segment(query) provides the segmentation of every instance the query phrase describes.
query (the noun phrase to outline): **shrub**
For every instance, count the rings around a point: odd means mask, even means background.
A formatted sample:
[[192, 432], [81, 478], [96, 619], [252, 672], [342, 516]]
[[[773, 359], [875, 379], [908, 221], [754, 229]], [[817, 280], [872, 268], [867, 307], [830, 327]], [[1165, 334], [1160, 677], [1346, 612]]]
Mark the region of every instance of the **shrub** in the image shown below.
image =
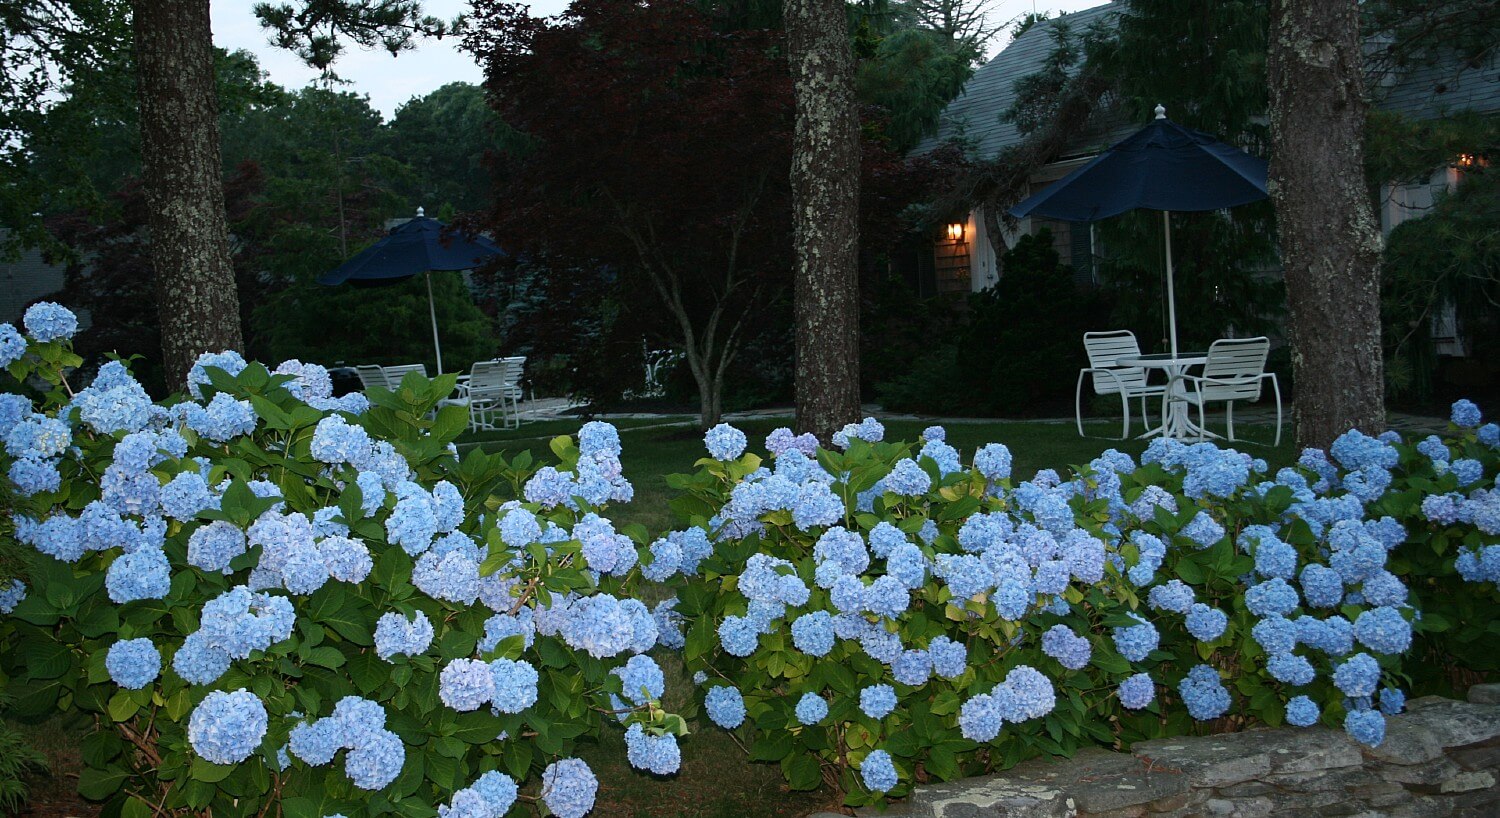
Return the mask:
[[749, 735], [752, 758], [778, 763], [794, 789], [831, 783], [855, 806], [904, 795], [915, 782], [977, 773], [1039, 754], [1067, 755], [1088, 744], [1110, 746], [1193, 731], [1235, 729], [1250, 723], [1341, 726], [1362, 743], [1380, 744], [1386, 714], [1399, 712], [1414, 668], [1402, 661], [1416, 637], [1419, 655], [1441, 655], [1455, 639], [1477, 650], [1494, 643], [1490, 621], [1500, 557], [1500, 491], [1495, 491], [1497, 429], [1466, 408], [1457, 414], [1439, 478], [1405, 443], [1349, 432], [1326, 454], [1309, 449], [1298, 466], [1270, 474], [1264, 461], [1213, 445], [1156, 440], [1138, 462], [1112, 449], [1063, 480], [1050, 470], [1018, 483], [1003, 445], [986, 445], [966, 468], [935, 426], [919, 448], [884, 441], [881, 426], [870, 418], [835, 435], [836, 450], [818, 449], [780, 429], [765, 441], [774, 463], [724, 443], [727, 433], [710, 433], [712, 456], [670, 481], [684, 492], [673, 506], [692, 525], [653, 544], [655, 558], [671, 564], [674, 542], [713, 539], [715, 549], [706, 558], [651, 572], [669, 578], [687, 625], [684, 656], [703, 688], [711, 720]]
[[[526, 453], [509, 460], [475, 450], [460, 458], [451, 442], [466, 426], [462, 408], [434, 408], [453, 389], [454, 377], [405, 379], [398, 389], [332, 399], [326, 370], [290, 360], [273, 371], [231, 353], [204, 356], [189, 375], [191, 397], [155, 406], [120, 361], [105, 365], [89, 387], [75, 390], [62, 375], [79, 361], [68, 347], [71, 315], [51, 304], [27, 311], [26, 335], [0, 324], [0, 361], [18, 381], [46, 384], [37, 395], [0, 394], [0, 465], [9, 477], [4, 494], [17, 539], [41, 552], [24, 584], [0, 592], [0, 662], [21, 718], [83, 710], [102, 727], [83, 742], [81, 792], [128, 817], [165, 813], [325, 815], [501, 815], [521, 800], [541, 800], [556, 816], [581, 816], [593, 802], [598, 782], [582, 760], [567, 758], [577, 740], [614, 724], [651, 749], [630, 761], [655, 773], [674, 771], [682, 719], [661, 709], [661, 673], [643, 652], [673, 637], [669, 615], [631, 598], [640, 528], [619, 532], [598, 511], [633, 494], [620, 472], [618, 434], [607, 424], [584, 425], [577, 441], [553, 440], [558, 465], [537, 467]], [[536, 796], [516, 793], [533, 771], [543, 774]]]

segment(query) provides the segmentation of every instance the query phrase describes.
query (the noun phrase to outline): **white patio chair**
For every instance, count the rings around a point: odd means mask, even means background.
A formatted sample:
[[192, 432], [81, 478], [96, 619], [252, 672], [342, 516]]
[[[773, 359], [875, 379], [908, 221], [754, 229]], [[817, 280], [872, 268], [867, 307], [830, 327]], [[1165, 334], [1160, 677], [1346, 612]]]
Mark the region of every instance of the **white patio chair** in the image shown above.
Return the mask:
[[527, 358], [523, 356], [516, 356], [502, 359], [506, 366], [503, 377], [504, 381], [502, 389], [502, 413], [505, 400], [510, 402], [511, 410], [507, 418], [507, 426], [510, 420], [514, 419], [514, 428], [519, 428], [521, 424], [519, 413], [519, 403], [523, 396], [523, 388], [520, 382], [524, 374], [524, 368]]
[[[505, 427], [505, 376], [508, 366], [502, 359], [475, 362], [461, 389], [458, 397], [445, 400], [444, 404], [466, 406], [469, 414], [469, 430], [474, 431], [480, 430], [491, 431]], [[500, 428], [496, 426], [494, 415], [498, 410], [502, 421]]]
[[427, 372], [424, 364], [384, 366], [383, 370], [387, 388], [394, 391], [399, 388], [404, 376], [411, 372], [416, 372], [427, 378]]
[[1204, 428], [1205, 405], [1210, 402], [1226, 402], [1227, 440], [1234, 441], [1233, 408], [1235, 401], [1256, 401], [1260, 399], [1264, 381], [1269, 380], [1272, 386], [1276, 405], [1276, 432], [1274, 445], [1279, 445], [1282, 422], [1282, 406], [1278, 380], [1274, 373], [1266, 372], [1265, 365], [1269, 350], [1269, 339], [1263, 336], [1243, 339], [1223, 339], [1216, 341], [1210, 346], [1201, 375], [1180, 375], [1187, 388], [1181, 398], [1198, 406], [1199, 428]]
[[1121, 440], [1128, 438], [1130, 433], [1130, 398], [1140, 398], [1144, 428], [1150, 427], [1145, 398], [1165, 394], [1165, 385], [1152, 385], [1147, 382], [1147, 370], [1140, 367], [1122, 367], [1117, 364], [1118, 359], [1140, 355], [1139, 345], [1133, 333], [1127, 330], [1103, 332], [1088, 332], [1084, 334], [1084, 343], [1090, 365], [1080, 371], [1075, 393], [1075, 415], [1079, 436], [1084, 436], [1082, 417], [1082, 392], [1085, 378], [1092, 377], [1094, 392], [1099, 395], [1119, 394], [1122, 404], [1123, 423]]
[[367, 390], [373, 387], [389, 388], [386, 378], [384, 368], [377, 365], [359, 365], [354, 368], [361, 382], [363, 389]]

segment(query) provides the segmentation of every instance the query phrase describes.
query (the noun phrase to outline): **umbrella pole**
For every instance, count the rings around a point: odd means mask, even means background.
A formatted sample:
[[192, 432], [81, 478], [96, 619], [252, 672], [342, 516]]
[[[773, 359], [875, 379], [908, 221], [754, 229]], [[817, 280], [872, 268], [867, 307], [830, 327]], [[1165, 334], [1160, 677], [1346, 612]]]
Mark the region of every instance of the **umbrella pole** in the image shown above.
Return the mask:
[[434, 375], [439, 375], [443, 374], [443, 364], [442, 364], [440, 343], [438, 333], [438, 325], [435, 312], [435, 305], [431, 282], [431, 271], [427, 271], [426, 276], [426, 281], [429, 300], [429, 309], [432, 327], [436, 357], [437, 371]]
[[1163, 211], [1163, 219], [1165, 235], [1165, 257], [1168, 307], [1169, 316], [1170, 350], [1171, 354], [1176, 357], [1178, 350], [1177, 325], [1175, 311], [1175, 293], [1171, 241], [1170, 216], [1169, 211]]

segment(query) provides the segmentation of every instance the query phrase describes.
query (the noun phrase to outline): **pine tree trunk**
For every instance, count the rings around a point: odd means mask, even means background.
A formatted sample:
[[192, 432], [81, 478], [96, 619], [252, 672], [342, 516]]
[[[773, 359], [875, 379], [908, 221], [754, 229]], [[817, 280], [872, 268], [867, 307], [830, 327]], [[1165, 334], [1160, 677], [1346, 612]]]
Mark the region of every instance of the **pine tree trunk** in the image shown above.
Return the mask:
[[844, 0], [786, 0], [785, 18], [796, 105], [791, 181], [793, 197], [796, 260], [794, 289], [797, 427], [826, 440], [845, 424], [859, 419], [859, 386], [858, 209], [860, 165], [859, 124], [853, 89], [853, 73]]
[[202, 352], [243, 348], [239, 308], [228, 241], [217, 116], [217, 106], [208, 0], [135, 0], [133, 7], [144, 181], [163, 350], [163, 364], [170, 386], [180, 387], [197, 356]]
[[1270, 178], [1289, 305], [1293, 371], [1296, 389], [1294, 416], [1298, 446], [1327, 447], [1341, 433], [1353, 427], [1374, 434], [1384, 429], [1384, 392], [1379, 303], [1379, 269], [1383, 241], [1364, 185], [1362, 57], [1356, 0], [1272, 0], [1268, 62], [1272, 148]]

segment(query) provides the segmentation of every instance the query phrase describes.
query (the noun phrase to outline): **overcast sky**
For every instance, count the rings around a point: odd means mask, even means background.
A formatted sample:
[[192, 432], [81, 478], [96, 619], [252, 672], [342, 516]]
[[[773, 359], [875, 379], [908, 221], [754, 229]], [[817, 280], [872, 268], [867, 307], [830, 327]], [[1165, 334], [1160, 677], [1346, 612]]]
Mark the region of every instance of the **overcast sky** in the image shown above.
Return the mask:
[[[400, 105], [452, 81], [481, 82], [480, 70], [467, 54], [459, 50], [455, 39], [421, 41], [416, 50], [405, 52], [395, 59], [381, 49], [366, 50], [350, 45], [334, 67], [335, 72], [350, 82], [348, 89], [369, 95], [372, 105], [389, 119]], [[299, 88], [316, 78], [316, 72], [304, 66], [292, 53], [272, 47], [252, 12], [253, 0], [210, 0], [215, 44], [230, 49], [243, 49], [253, 52], [272, 81], [286, 87]], [[1102, 0], [996, 0], [992, 17], [1003, 22], [1030, 11], [1074, 11], [1103, 4]], [[467, 0], [426, 0], [424, 5], [426, 12], [447, 20], [469, 9]], [[532, 5], [533, 14], [552, 15], [565, 9], [570, 0], [536, 0]]]

